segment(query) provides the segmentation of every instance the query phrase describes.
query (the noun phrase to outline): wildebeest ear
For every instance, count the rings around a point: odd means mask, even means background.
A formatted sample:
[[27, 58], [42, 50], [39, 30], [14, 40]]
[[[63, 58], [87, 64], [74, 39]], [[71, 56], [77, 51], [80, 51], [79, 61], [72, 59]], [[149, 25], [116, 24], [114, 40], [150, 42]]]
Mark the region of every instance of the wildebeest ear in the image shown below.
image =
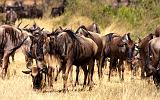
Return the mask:
[[131, 38], [130, 34], [132, 33], [127, 33], [128, 39], [130, 42], [131, 40]]
[[30, 74], [31, 72], [31, 70], [27, 71], [21, 71], [26, 74]]
[[24, 29], [30, 24], [28, 24], [24, 26], [23, 29]]

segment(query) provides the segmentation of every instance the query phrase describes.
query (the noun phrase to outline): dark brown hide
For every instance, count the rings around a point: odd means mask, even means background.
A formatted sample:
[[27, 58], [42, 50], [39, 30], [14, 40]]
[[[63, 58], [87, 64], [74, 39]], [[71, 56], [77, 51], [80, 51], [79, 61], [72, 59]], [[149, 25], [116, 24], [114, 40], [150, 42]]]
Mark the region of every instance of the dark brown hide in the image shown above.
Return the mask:
[[145, 70], [146, 62], [147, 54], [148, 50], [147, 52], [148, 48], [148, 44], [151, 39], [153, 39], [153, 34], [151, 34], [147, 35], [145, 38], [141, 39], [143, 40], [139, 39], [139, 43], [138, 47], [139, 49], [140, 59], [141, 65], [140, 63], [141, 67], [141, 79], [144, 79], [145, 77], [146, 68]]
[[0, 51], [1, 49], [0, 53], [1, 67], [1, 74], [3, 79], [6, 75], [8, 66], [9, 59], [9, 56], [19, 48], [28, 37], [28, 33], [23, 31], [21, 31], [16, 28], [12, 26], [6, 25], [1, 25], [0, 28]]
[[158, 89], [160, 86], [160, 46], [159, 41], [160, 43], [160, 37], [156, 37], [158, 38], [153, 38], [153, 39], [149, 41], [148, 52], [147, 52], [146, 67], [146, 75], [148, 76], [153, 75], [153, 79], [156, 86]]
[[[81, 26], [77, 29], [76, 34], [77, 35], [82, 35], [93, 40], [97, 45], [98, 46], [98, 50], [96, 55], [96, 59], [98, 68], [98, 72], [99, 78], [102, 78], [102, 73], [101, 62], [102, 50], [103, 46], [101, 36], [98, 34], [94, 32], [90, 32], [84, 27], [86, 26]], [[77, 68], [77, 72], [80, 72], [78, 70]], [[76, 80], [78, 83], [78, 79]], [[78, 75], [76, 76], [78, 77]]]
[[130, 35], [131, 34], [126, 34], [122, 37], [121, 36], [117, 37], [119, 36], [114, 37], [110, 44], [109, 45], [110, 51], [109, 49], [110, 53], [110, 62], [109, 71], [109, 75], [108, 80], [110, 80], [110, 76], [112, 71], [112, 69], [118, 68], [119, 76], [121, 80], [124, 80], [124, 64], [123, 64], [126, 59], [130, 64], [131, 62], [133, 57], [133, 53], [135, 48], [135, 44], [133, 40], [131, 40]]
[[107, 58], [110, 57], [110, 44], [113, 38], [114, 38], [113, 34], [114, 36], [114, 33], [109, 33], [109, 34], [102, 36], [102, 41], [103, 45], [102, 52], [102, 56], [101, 61], [102, 59], [101, 63], [101, 67], [104, 68], [104, 65]]
[[[84, 85], [86, 85], [86, 80], [88, 75], [88, 78], [90, 86], [91, 86], [91, 77], [92, 75], [91, 70], [93, 70], [94, 64], [94, 62], [92, 62], [96, 59], [94, 59], [97, 52], [97, 46], [93, 40], [86, 38], [82, 36], [75, 36], [73, 32], [69, 30], [64, 30], [66, 31], [62, 32], [55, 36], [50, 36], [50, 38], [48, 42], [44, 42], [42, 46], [42, 41], [37, 41], [36, 51], [35, 55], [36, 53], [37, 62], [37, 66], [41, 66], [41, 64], [43, 60], [38, 58], [41, 58], [41, 55], [44, 55], [44, 53], [42, 49], [39, 48], [42, 48], [44, 45], [44, 43], [47, 43], [45, 48], [47, 48], [46, 53], [51, 56], [55, 56], [59, 58], [57, 59], [60, 59], [63, 76], [64, 84], [64, 92], [66, 92], [67, 88], [67, 83], [68, 75], [72, 66], [72, 65], [81, 66], [85, 65], [89, 63], [88, 72], [87, 70], [87, 66], [81, 68], [83, 69], [85, 76], [84, 81]], [[41, 51], [37, 51], [38, 50], [37, 49], [41, 50]], [[38, 52], [40, 53], [38, 54], [37, 52]], [[40, 40], [42, 39], [37, 39]]]

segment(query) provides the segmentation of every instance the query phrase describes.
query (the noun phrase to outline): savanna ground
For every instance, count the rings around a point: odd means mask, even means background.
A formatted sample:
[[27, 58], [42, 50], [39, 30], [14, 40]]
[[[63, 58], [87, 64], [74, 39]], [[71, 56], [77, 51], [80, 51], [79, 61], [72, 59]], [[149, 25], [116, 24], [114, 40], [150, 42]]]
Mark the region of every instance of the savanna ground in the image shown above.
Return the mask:
[[[22, 72], [25, 68], [25, 66], [24, 57], [20, 50], [18, 53], [17, 51], [15, 58], [15, 62], [10, 64], [9, 68], [9, 72], [6, 79], [4, 80], [0, 80], [1, 85], [0, 86], [0, 100], [52, 100], [58, 100], [56, 99], [63, 100], [73, 100], [71, 99], [78, 100], [128, 100], [159, 100], [160, 96], [160, 94], [156, 89], [152, 82], [150, 83], [140, 80], [140, 76], [137, 76], [135, 80], [131, 81], [130, 78], [130, 73], [129, 71], [125, 71], [125, 80], [124, 82], [120, 82], [118, 77], [119, 76], [114, 73], [112, 77], [110, 82], [107, 81], [108, 73], [107, 68], [104, 72], [104, 77], [102, 81], [100, 83], [97, 74], [97, 69], [95, 70], [94, 75], [94, 81], [96, 84], [91, 92], [87, 89], [84, 91], [79, 91], [82, 87], [82, 85], [79, 85], [73, 89], [71, 83], [67, 84], [69, 85], [69, 90], [70, 91], [65, 94], [61, 92], [58, 92], [58, 90], [61, 90], [63, 86], [62, 84], [62, 80], [61, 75], [59, 77], [57, 82], [54, 82], [53, 89], [54, 90], [49, 89], [48, 92], [33, 91], [32, 86], [31, 77], [32, 76], [23, 74]], [[80, 84], [84, 83], [83, 82], [83, 74], [81, 71], [80, 76]], [[74, 74], [74, 81], [75, 79], [75, 72]], [[127, 67], [126, 70], [128, 70]]]
[[[88, 100], [99, 100], [103, 99], [108, 100], [112, 99], [113, 100], [158, 100], [160, 99], [160, 95], [159, 91], [157, 91], [153, 83], [154, 82], [147, 83], [149, 82], [140, 79], [140, 74], [137, 75], [134, 80], [131, 81], [130, 76], [130, 72], [127, 66], [126, 65], [125, 74], [125, 78], [124, 82], [120, 82], [117, 72], [114, 72], [110, 82], [108, 80], [108, 67], [102, 72], [104, 72], [104, 76], [102, 81], [100, 82], [98, 78], [97, 71], [97, 67], [95, 67], [94, 78], [94, 80], [95, 84], [93, 90], [89, 92], [87, 87], [84, 91], [80, 91], [82, 87], [83, 79], [83, 73], [81, 70], [79, 78], [80, 83], [81, 84], [73, 88], [71, 83], [68, 81], [69, 90], [70, 91], [65, 94], [61, 92], [59, 92], [63, 87], [63, 81], [61, 75], [58, 77], [58, 81], [53, 83], [53, 89], [49, 89], [47, 88], [45, 92], [39, 91], [33, 91], [32, 86], [32, 80], [30, 75], [23, 74], [22, 71], [26, 69], [25, 64], [24, 56], [21, 51], [21, 49], [19, 49], [16, 54], [15, 58], [15, 62], [11, 62], [9, 66], [8, 72], [7, 76], [5, 80], [0, 79], [0, 100], [44, 100], [57, 99], [61, 100], [65, 99], [65, 100], [69, 99], [70, 100], [74, 99], [81, 100], [81, 99]], [[27, 24], [33, 25], [34, 21], [40, 26], [43, 27], [47, 30], [52, 31], [52, 28], [54, 28], [58, 27], [58, 25], [53, 23], [56, 23], [65, 16], [60, 16], [62, 17], [51, 19], [33, 19], [35, 20], [23, 19], [22, 22], [21, 27], [25, 26]], [[67, 26], [73, 29], [75, 29], [81, 24], [87, 25], [93, 22], [85, 17], [73, 17], [71, 22], [66, 25]], [[128, 30], [121, 28], [121, 32], [120, 29], [115, 27], [114, 23], [109, 27], [108, 27], [104, 30], [102, 30], [102, 33], [107, 33], [111, 31], [119, 31], [120, 34], [125, 32]], [[75, 80], [75, 68], [74, 66], [73, 83]], [[20, 21], [17, 21], [16, 24], [17, 25]]]

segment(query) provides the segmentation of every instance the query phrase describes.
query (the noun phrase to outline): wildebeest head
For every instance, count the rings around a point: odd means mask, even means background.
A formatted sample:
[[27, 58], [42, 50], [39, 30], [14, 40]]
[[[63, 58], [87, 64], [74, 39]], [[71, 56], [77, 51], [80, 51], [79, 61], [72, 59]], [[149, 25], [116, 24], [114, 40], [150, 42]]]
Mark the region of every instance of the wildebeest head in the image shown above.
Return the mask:
[[46, 73], [46, 70], [44, 69], [42, 69], [38, 67], [32, 67], [31, 70], [25, 71], [21, 71], [26, 74], [30, 74], [32, 78], [33, 85], [33, 89], [40, 89], [41, 88], [43, 84], [42, 83], [43, 77], [43, 73]]
[[43, 55], [44, 51], [44, 48], [43, 47], [45, 43], [46, 39], [46, 36], [43, 30], [43, 28], [41, 29], [39, 28], [33, 31], [29, 31], [31, 30], [29, 29], [26, 30], [32, 33], [31, 34], [30, 38], [32, 42], [31, 47], [29, 48], [34, 48], [34, 52], [32, 52], [35, 56], [36, 62], [38, 67], [43, 68], [44, 66], [44, 53]]
[[35, 52], [36, 56], [36, 60], [40, 61], [44, 59], [43, 50], [43, 46], [45, 42], [46, 37], [45, 36], [42, 31], [43, 29], [39, 30], [37, 30], [32, 33], [33, 35], [32, 40], [34, 45], [36, 49]]
[[130, 37], [130, 33], [126, 34], [122, 37], [123, 44], [124, 44], [122, 49], [124, 49], [124, 51], [127, 55], [127, 61], [130, 63], [134, 55], [134, 52], [136, 47], [135, 43]]
[[95, 23], [93, 23], [87, 27], [86, 28], [88, 31], [95, 32], [100, 34], [100, 30], [97, 24]]

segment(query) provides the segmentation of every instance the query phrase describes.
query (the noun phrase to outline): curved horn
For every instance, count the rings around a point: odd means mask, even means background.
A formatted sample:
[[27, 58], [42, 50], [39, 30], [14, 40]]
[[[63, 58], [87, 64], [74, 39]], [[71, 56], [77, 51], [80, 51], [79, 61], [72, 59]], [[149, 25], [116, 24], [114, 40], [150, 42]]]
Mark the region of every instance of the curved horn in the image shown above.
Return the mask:
[[18, 29], [19, 27], [22, 23], [22, 19], [21, 22], [17, 25]]
[[64, 29], [60, 26], [58, 27], [62, 30]]
[[27, 27], [29, 24], [28, 24], [24, 26], [23, 29]]
[[39, 31], [43, 31], [44, 28], [43, 28]]
[[27, 71], [21, 71], [25, 74], [30, 74], [31, 72], [31, 70]]

